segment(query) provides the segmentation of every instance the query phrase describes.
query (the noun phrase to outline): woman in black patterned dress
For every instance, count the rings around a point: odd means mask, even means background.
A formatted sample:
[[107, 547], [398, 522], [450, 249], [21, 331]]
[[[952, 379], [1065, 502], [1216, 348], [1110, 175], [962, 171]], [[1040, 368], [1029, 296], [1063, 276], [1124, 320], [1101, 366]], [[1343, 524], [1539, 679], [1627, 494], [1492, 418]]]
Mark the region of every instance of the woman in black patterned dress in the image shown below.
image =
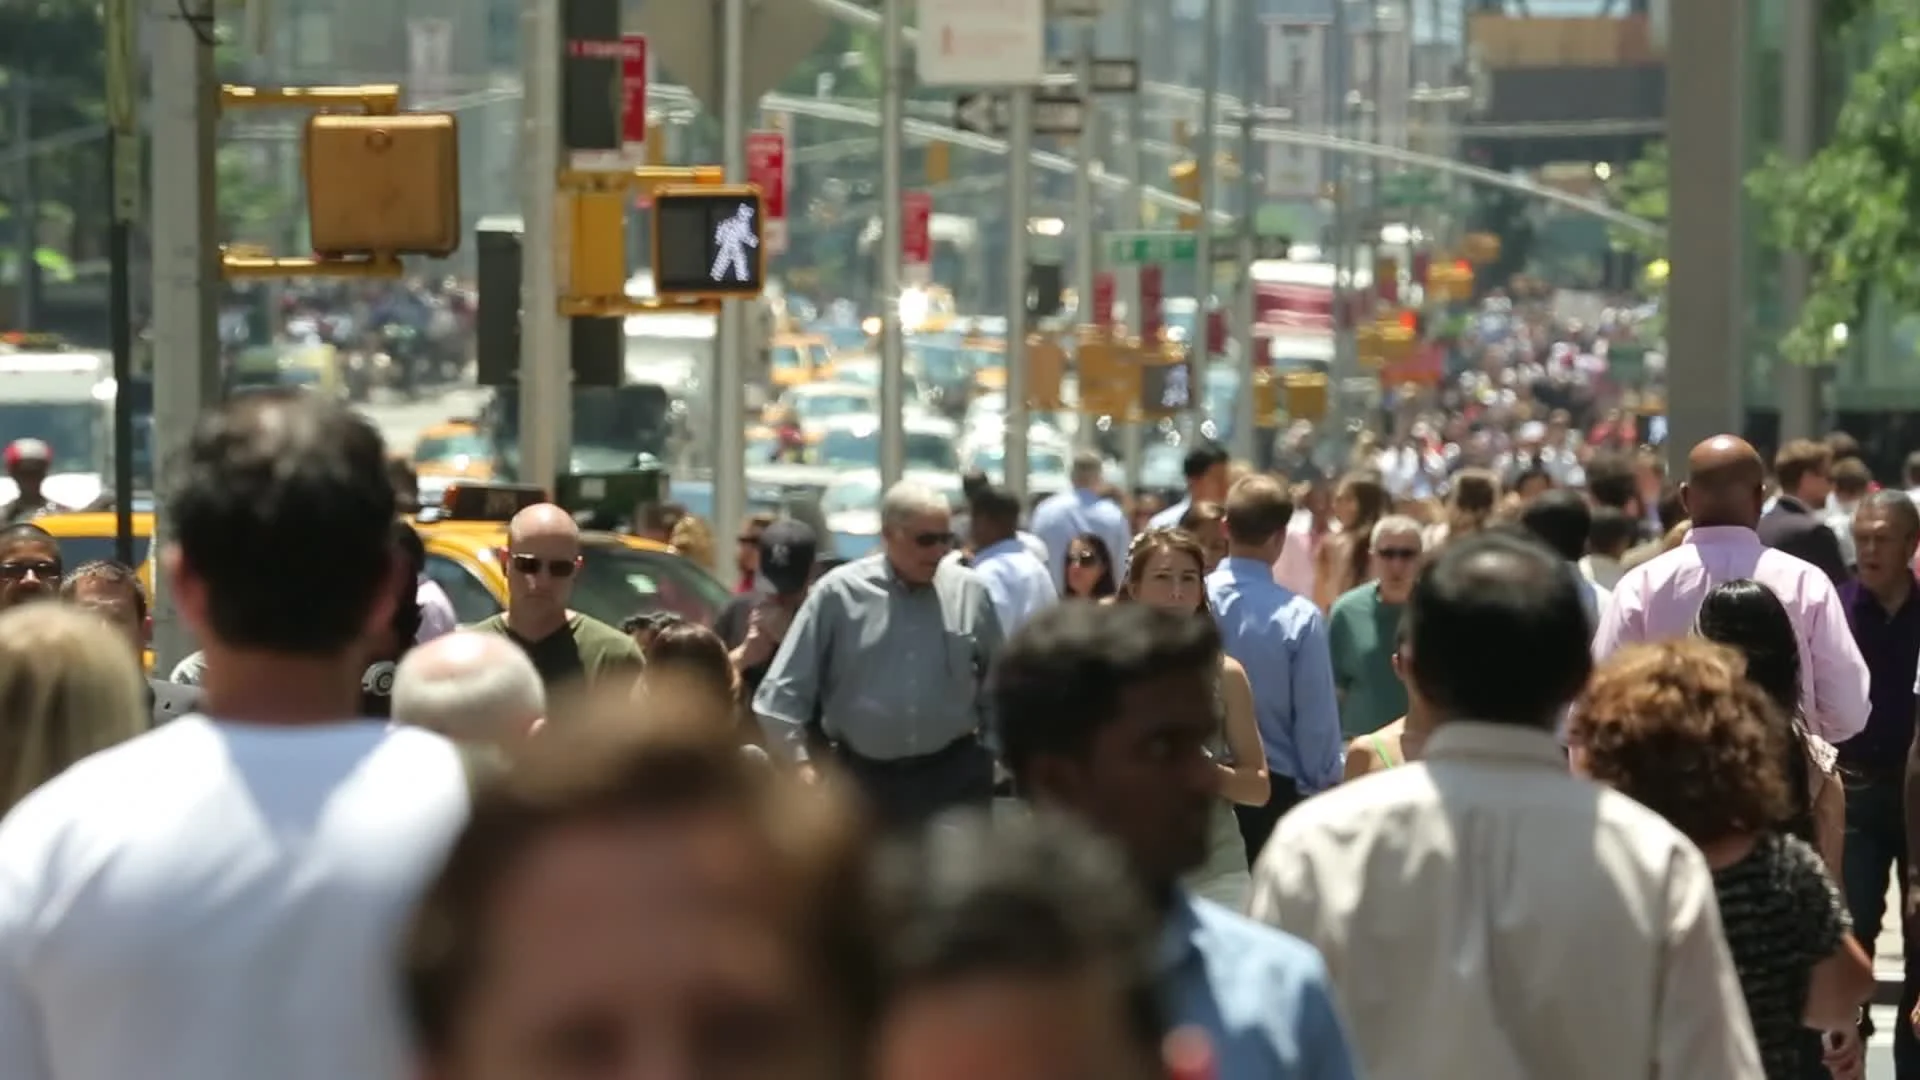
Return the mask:
[[1805, 1080], [1822, 1068], [1820, 1044], [1807, 1038], [1808, 1030], [1839, 1030], [1852, 1024], [1875, 987], [1870, 962], [1851, 936], [1844, 904], [1813, 847], [1783, 828], [1796, 811], [1787, 774], [1786, 726], [1765, 694], [1745, 677], [1745, 660], [1732, 651], [1695, 638], [1626, 650], [1598, 672], [1574, 711], [1575, 766], [1655, 810], [1698, 845], [1712, 870], [1726, 940], [1739, 975], [1768, 1080]]

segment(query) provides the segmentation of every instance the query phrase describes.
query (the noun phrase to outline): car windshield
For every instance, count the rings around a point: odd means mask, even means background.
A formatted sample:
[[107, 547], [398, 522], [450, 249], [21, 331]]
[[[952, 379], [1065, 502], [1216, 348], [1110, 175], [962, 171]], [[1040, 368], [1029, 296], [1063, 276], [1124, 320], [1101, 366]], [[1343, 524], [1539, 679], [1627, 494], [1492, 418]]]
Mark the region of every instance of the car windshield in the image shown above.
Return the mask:
[[910, 351], [917, 365], [934, 383], [944, 385], [958, 382], [970, 376], [971, 372], [968, 360], [957, 346], [940, 345], [927, 343], [911, 345]]
[[[1061, 450], [1029, 446], [1028, 458], [1030, 475], [1053, 475], [1067, 473], [1069, 466], [1067, 455]], [[1004, 480], [1005, 455], [1003, 447], [980, 447], [968, 456], [968, 468], [982, 471], [997, 481]]]
[[98, 473], [103, 467], [105, 455], [100, 430], [105, 411], [97, 402], [0, 402], [0, 431], [7, 442], [26, 437], [47, 442], [53, 454], [50, 472]]
[[777, 370], [803, 370], [809, 367], [808, 356], [798, 347], [791, 345], [778, 345], [771, 348], [771, 364]]
[[791, 406], [803, 424], [839, 416], [872, 413], [875, 408], [875, 402], [871, 394], [850, 392], [820, 393], [791, 395]]
[[[817, 453], [819, 463], [832, 468], [879, 468], [879, 432], [875, 430], [861, 432], [843, 429], [828, 432], [821, 441]], [[953, 472], [958, 470], [957, 455], [954, 446], [946, 437], [924, 432], [907, 432], [904, 463], [909, 469], [939, 472]]]
[[877, 477], [838, 483], [828, 489], [821, 501], [822, 513], [832, 514], [853, 511], [865, 511], [877, 508], [881, 499], [880, 485]]
[[422, 438], [417, 445], [414, 456], [415, 460], [422, 462], [451, 460], [457, 458], [482, 458], [492, 456], [492, 446], [479, 432], [464, 431], [446, 436]]
[[668, 611], [709, 626], [730, 598], [725, 587], [692, 562], [676, 555], [630, 548], [623, 544], [589, 543], [583, 549], [583, 562], [575, 583], [571, 608], [615, 626], [631, 615], [654, 611]]

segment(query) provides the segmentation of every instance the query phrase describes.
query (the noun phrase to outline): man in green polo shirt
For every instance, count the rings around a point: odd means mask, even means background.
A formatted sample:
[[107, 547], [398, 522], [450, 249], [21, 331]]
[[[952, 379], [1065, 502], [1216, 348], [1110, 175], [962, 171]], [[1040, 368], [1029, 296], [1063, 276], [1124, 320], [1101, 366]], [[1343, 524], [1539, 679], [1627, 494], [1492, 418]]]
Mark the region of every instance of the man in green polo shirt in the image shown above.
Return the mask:
[[1409, 703], [1405, 687], [1393, 670], [1392, 659], [1398, 637], [1399, 623], [1423, 553], [1423, 531], [1417, 520], [1394, 514], [1379, 521], [1370, 537], [1370, 568], [1373, 579], [1339, 596], [1330, 611], [1328, 625], [1329, 643], [1344, 736], [1352, 738], [1368, 734], [1405, 715]]
[[582, 679], [589, 687], [611, 678], [633, 678], [644, 663], [635, 641], [615, 627], [568, 608], [581, 562], [580, 530], [571, 515], [557, 505], [542, 503], [524, 509], [509, 523], [508, 546], [500, 555], [508, 585], [509, 601], [506, 611], [480, 622], [472, 629], [501, 634], [521, 647], [536, 666], [550, 698], [556, 689]]

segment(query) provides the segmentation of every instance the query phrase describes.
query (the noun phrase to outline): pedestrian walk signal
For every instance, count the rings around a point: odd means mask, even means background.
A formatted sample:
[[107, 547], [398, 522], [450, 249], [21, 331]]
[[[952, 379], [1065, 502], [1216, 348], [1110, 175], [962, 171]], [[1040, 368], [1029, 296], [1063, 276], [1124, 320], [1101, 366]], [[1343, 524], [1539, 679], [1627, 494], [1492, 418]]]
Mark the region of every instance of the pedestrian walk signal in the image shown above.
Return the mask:
[[663, 299], [726, 299], [756, 297], [763, 292], [765, 251], [762, 240], [762, 201], [758, 188], [748, 185], [663, 188], [653, 194], [652, 264], [657, 294]]

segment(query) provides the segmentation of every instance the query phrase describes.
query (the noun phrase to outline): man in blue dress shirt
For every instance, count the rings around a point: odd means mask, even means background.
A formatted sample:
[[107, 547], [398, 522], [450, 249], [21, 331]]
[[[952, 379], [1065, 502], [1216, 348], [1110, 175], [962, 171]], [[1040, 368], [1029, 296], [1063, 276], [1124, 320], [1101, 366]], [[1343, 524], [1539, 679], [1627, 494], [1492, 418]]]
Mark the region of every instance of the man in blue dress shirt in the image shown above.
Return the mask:
[[1075, 456], [1070, 479], [1072, 488], [1050, 496], [1041, 502], [1032, 514], [1032, 528], [1048, 551], [1047, 561], [1057, 592], [1065, 592], [1065, 561], [1073, 540], [1084, 533], [1100, 537], [1113, 558], [1120, 558], [1128, 548], [1131, 532], [1125, 514], [1119, 506], [1100, 492], [1103, 479], [1103, 461], [1096, 451], [1084, 451]]
[[1343, 739], [1326, 622], [1313, 602], [1274, 582], [1272, 569], [1285, 544], [1293, 507], [1287, 488], [1267, 476], [1248, 476], [1234, 485], [1225, 502], [1229, 557], [1206, 579], [1209, 601], [1227, 652], [1245, 668], [1252, 688], [1257, 722], [1270, 773], [1270, 797], [1265, 807], [1236, 806], [1250, 864], [1254, 863], [1279, 817], [1306, 796], [1332, 787], [1341, 781]]
[[1037, 803], [1074, 814], [1120, 845], [1160, 918], [1159, 986], [1174, 1023], [1204, 1030], [1217, 1056], [1217, 1080], [1347, 1080], [1354, 1076], [1352, 1057], [1319, 954], [1298, 939], [1188, 894], [1177, 885], [1182, 875], [1202, 865], [1208, 850], [1210, 816], [1219, 798], [1220, 769], [1207, 751], [1221, 727], [1213, 693], [1222, 667], [1219, 637], [1210, 620], [1141, 605], [1060, 604], [1036, 616], [1007, 646], [993, 672], [993, 695], [1005, 759], [1020, 790]]

